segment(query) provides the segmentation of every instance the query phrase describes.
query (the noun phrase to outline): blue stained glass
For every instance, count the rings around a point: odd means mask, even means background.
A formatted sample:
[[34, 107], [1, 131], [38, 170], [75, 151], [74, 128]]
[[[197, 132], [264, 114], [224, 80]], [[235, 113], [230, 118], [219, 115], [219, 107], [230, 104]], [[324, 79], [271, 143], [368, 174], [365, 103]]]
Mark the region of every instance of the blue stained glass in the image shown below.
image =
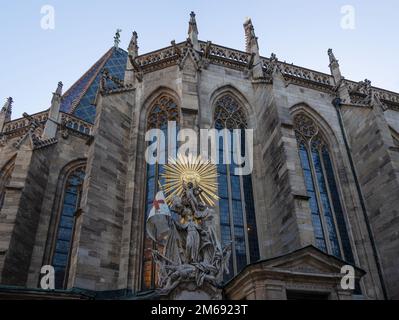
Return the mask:
[[338, 239], [336, 231], [335, 224], [333, 218], [330, 204], [325, 183], [324, 175], [323, 170], [321, 164], [320, 154], [316, 148], [312, 148], [312, 157], [316, 173], [316, 177], [318, 182], [320, 196], [324, 214], [325, 219], [327, 226], [332, 254], [340, 258], [341, 256]]
[[218, 163], [220, 165], [225, 165], [231, 163], [231, 154], [223, 151], [223, 149], [221, 145], [218, 146], [222, 148], [222, 149], [219, 150], [219, 154]]
[[241, 198], [241, 194], [240, 177], [238, 176], [233, 176], [232, 174], [231, 179], [232, 199], [236, 200], [240, 200]]
[[73, 227], [73, 223], [74, 219], [75, 218], [64, 215], [63, 217], [62, 215], [60, 222], [60, 226], [64, 228], [71, 228]]
[[[178, 123], [178, 112], [177, 105], [169, 98], [162, 97], [157, 103], [153, 105], [150, 113], [148, 116], [147, 128], [157, 128], [163, 130], [166, 141], [168, 141], [167, 126], [168, 120], [176, 120]], [[147, 164], [147, 176], [146, 191], [145, 212], [147, 217], [152, 207], [153, 200], [157, 191], [159, 190], [158, 181], [163, 185], [165, 185], [165, 179], [161, 176], [165, 171], [164, 165], [157, 163], [159, 164], [153, 165]], [[143, 268], [144, 270], [142, 274], [143, 278], [143, 289], [149, 289], [154, 287], [156, 282], [154, 275], [156, 276], [155, 264], [153, 263], [152, 256], [147, 254], [148, 249], [157, 249], [157, 244], [155, 243], [149, 238], [145, 236]], [[165, 143], [162, 150], [159, 150], [159, 159], [166, 161], [168, 160], [168, 143]], [[172, 150], [172, 154], [176, 153], [177, 145], [177, 137], [170, 137], [176, 141], [175, 150]], [[176, 219], [179, 218], [176, 213], [172, 212], [172, 216]], [[176, 134], [180, 128], [177, 125]], [[150, 144], [156, 141], [155, 137], [154, 139]]]
[[226, 245], [227, 244], [231, 241], [231, 233], [230, 226], [228, 225], [223, 225], [222, 223], [221, 227], [222, 239], [222, 244]]
[[147, 165], [147, 178], [154, 177], [155, 175], [156, 166], [153, 164], [151, 165]]
[[72, 193], [66, 192], [65, 195], [64, 203], [66, 204], [73, 205], [76, 203], [76, 199], [77, 195], [74, 193]]
[[301, 163], [303, 170], [310, 171], [310, 164], [308, 158], [307, 150], [304, 144], [302, 142], [299, 147], [299, 152], [301, 160]]
[[219, 201], [220, 220], [221, 225], [222, 224], [230, 225], [229, 209], [229, 205], [228, 200], [222, 199], [220, 200]]
[[149, 178], [147, 182], [147, 202], [152, 202], [154, 198], [155, 194], [155, 178], [153, 177], [151, 178]]
[[66, 269], [68, 265], [68, 258], [73, 234], [74, 222], [74, 218], [73, 216], [79, 205], [78, 201], [79, 197], [78, 193], [82, 186], [85, 174], [84, 169], [81, 167], [70, 173], [67, 179], [64, 193], [63, 202], [60, 219], [57, 231], [55, 247], [53, 258], [53, 265], [58, 267], [56, 270], [56, 278], [55, 285], [57, 289], [63, 288], [65, 279]]
[[228, 198], [228, 193], [227, 180], [227, 176], [223, 174], [220, 173], [219, 177], [218, 175], [218, 189], [219, 197], [222, 198]]
[[299, 143], [299, 153], [304, 176], [305, 183], [308, 195], [310, 197], [309, 202], [310, 207], [312, 214], [312, 222], [314, 230], [316, 245], [320, 250], [327, 252], [327, 248], [326, 246], [325, 239], [322, 227], [320, 214], [316, 196], [314, 188], [314, 184], [310, 168], [310, 164], [307, 150], [304, 143]]
[[72, 216], [74, 215], [76, 211], [76, 207], [73, 205], [71, 205], [65, 204], [63, 208], [63, 214], [68, 216]]
[[333, 169], [328, 150], [325, 146], [322, 150], [322, 155], [324, 167], [326, 172], [327, 180], [333, 205], [338, 228], [341, 239], [342, 246], [345, 260], [351, 263], [354, 263], [354, 259], [345, 220], [335, 180]]
[[67, 255], [69, 252], [69, 241], [63, 241], [61, 240], [57, 242], [56, 247], [56, 251], [59, 253], [65, 253]]
[[260, 259], [259, 252], [259, 246], [258, 241], [256, 220], [253, 196], [252, 181], [251, 175], [243, 176], [244, 195], [245, 203], [248, 236], [249, 248], [250, 262], [254, 262]]
[[[53, 261], [53, 265], [56, 266], [64, 267], [67, 263], [68, 255], [63, 253], [56, 253], [54, 256]], [[63, 267], [62, 269], [64, 269]]]
[[78, 192], [77, 187], [74, 185], [71, 185], [67, 186], [65, 190], [66, 190], [66, 192], [74, 194], [77, 194]]
[[243, 218], [242, 205], [241, 201], [232, 200], [233, 212], [233, 216], [234, 226], [238, 226], [242, 227], [244, 226], [243, 222]]
[[[259, 259], [259, 247], [257, 233], [251, 175], [239, 176], [235, 174], [235, 170], [238, 166], [234, 161], [234, 147], [233, 142], [239, 142], [234, 140], [233, 129], [245, 129], [246, 120], [243, 111], [233, 97], [227, 95], [218, 100], [214, 116], [216, 129], [221, 130], [227, 128], [230, 132], [230, 137], [227, 151], [223, 152], [224, 146], [222, 137], [218, 137], [219, 163], [217, 170], [219, 175], [218, 182], [219, 202], [220, 220], [223, 240], [227, 241], [227, 234], [231, 235], [234, 231], [233, 247], [235, 250], [232, 256], [236, 262], [236, 269], [238, 273], [248, 262], [247, 245], [249, 249], [249, 257], [251, 262]], [[244, 130], [241, 130], [241, 155], [243, 156], [245, 152], [245, 147]], [[232, 271], [230, 275], [224, 277], [225, 280], [230, 278], [234, 275]], [[230, 271], [233, 263], [230, 259]], [[232, 219], [233, 225], [228, 222]], [[246, 221], [247, 231], [244, 227]], [[246, 245], [246, 237], [249, 241]]]
[[159, 175], [164, 173], [165, 171], [165, 169], [163, 165], [159, 165], [158, 167]]
[[218, 164], [217, 166], [217, 170], [219, 174], [227, 174], [227, 166], [224, 164]]

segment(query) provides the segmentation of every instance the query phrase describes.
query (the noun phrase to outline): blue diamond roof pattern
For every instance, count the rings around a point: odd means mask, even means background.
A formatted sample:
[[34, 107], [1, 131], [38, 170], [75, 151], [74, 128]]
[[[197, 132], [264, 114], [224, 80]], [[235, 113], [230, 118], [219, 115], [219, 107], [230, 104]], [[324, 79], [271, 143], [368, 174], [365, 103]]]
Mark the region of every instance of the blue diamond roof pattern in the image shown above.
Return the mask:
[[[101, 76], [101, 72], [104, 68], [108, 69], [110, 75], [123, 80], [124, 76], [128, 53], [122, 49], [118, 48], [111, 48], [108, 52], [101, 57], [67, 92], [63, 95], [61, 106], [61, 111], [72, 114], [90, 123], [94, 123], [96, 108], [93, 104], [95, 98], [98, 90]], [[108, 79], [106, 87], [111, 88], [116, 85]]]

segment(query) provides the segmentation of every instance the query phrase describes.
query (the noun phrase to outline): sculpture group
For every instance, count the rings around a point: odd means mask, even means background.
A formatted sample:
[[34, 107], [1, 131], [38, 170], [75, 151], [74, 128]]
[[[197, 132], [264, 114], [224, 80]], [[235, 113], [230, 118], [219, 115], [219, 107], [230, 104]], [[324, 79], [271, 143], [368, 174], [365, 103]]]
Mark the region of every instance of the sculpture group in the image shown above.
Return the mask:
[[176, 194], [172, 196], [170, 208], [172, 214], [167, 218], [169, 230], [167, 235], [162, 244], [160, 242], [158, 248], [162, 247], [162, 250], [153, 250], [153, 256], [158, 268], [158, 292], [162, 294], [168, 294], [180, 284], [184, 282], [190, 282], [195, 284], [196, 288], [201, 288], [205, 282], [217, 288], [223, 279], [223, 272], [229, 273], [229, 269], [228, 265], [230, 260], [231, 246], [222, 247], [217, 235], [215, 225], [215, 214], [214, 209], [206, 205], [201, 201], [200, 196], [203, 191], [195, 182], [187, 182], [183, 181], [183, 192], [179, 195]]

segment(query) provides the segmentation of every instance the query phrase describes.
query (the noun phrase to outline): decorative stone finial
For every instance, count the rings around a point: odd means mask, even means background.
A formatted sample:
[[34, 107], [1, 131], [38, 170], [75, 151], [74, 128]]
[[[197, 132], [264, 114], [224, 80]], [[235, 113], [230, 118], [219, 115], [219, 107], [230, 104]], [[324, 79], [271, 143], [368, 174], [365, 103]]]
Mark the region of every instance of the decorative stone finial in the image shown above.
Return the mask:
[[121, 29], [117, 29], [114, 37], [114, 47], [117, 49], [119, 47], [120, 39], [120, 34], [122, 31]]
[[62, 93], [63, 83], [60, 81], [59, 80], [58, 84], [55, 94], [56, 94], [60, 96], [62, 95]]
[[330, 49], [332, 48], [328, 49], [329, 61], [330, 59], [330, 64], [334, 63], [338, 63], [338, 61], [335, 57], [332, 49]]
[[259, 49], [258, 48], [257, 38], [255, 35], [254, 27], [250, 18], [248, 16], [244, 22], [243, 27], [244, 25], [245, 35], [246, 47], [246, 51], [249, 53], [251, 53]]
[[191, 42], [192, 43], [195, 50], [199, 50], [198, 35], [198, 29], [195, 17], [196, 16], [194, 12], [192, 11], [190, 14], [190, 19], [189, 24], [188, 35]]
[[9, 112], [7, 111], [11, 112], [12, 107], [13, 99], [12, 97], [8, 97], [6, 100], [6, 101], [1, 111], [2, 112]]
[[0, 139], [1, 137], [1, 133], [3, 130], [5, 123], [11, 121], [12, 106], [13, 100], [10, 96], [6, 101], [4, 105], [0, 111]]
[[255, 35], [254, 27], [250, 18], [246, 18], [243, 25], [245, 33], [246, 52], [252, 55], [251, 62], [249, 65], [252, 71], [252, 75], [254, 79], [260, 79], [264, 77], [264, 73], [262, 67], [262, 63], [260, 57], [259, 48], [257, 38]]
[[136, 31], [135, 30], [132, 34], [132, 36], [128, 47], [128, 51], [129, 55], [133, 57], [134, 58], [138, 56], [138, 48], [139, 50], [138, 43], [138, 36]]
[[1, 108], [1, 113], [6, 115], [5, 116], [6, 121], [10, 121], [11, 119], [12, 109], [13, 99], [12, 97], [8, 97], [6, 101], [2, 109]]
[[53, 94], [47, 120], [42, 134], [42, 138], [45, 139], [50, 139], [55, 138], [57, 133], [59, 121], [60, 121], [60, 108], [62, 97], [62, 93], [63, 83], [59, 80], [56, 91]]
[[333, 77], [336, 85], [337, 85], [341, 82], [343, 78], [340, 71], [340, 67], [338, 61], [335, 56], [331, 48], [326, 52], [328, 52], [329, 60], [330, 64], [329, 65], [330, 70]]

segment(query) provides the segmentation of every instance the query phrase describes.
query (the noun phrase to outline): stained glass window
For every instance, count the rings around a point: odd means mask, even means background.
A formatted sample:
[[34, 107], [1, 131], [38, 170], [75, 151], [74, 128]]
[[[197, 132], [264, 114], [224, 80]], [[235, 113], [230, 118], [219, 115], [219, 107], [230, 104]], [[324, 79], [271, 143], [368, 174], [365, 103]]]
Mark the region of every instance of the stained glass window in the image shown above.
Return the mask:
[[350, 263], [354, 262], [353, 255], [340, 198], [328, 147], [316, 123], [310, 118], [303, 114], [299, 114], [294, 117], [294, 124], [296, 136], [298, 142], [299, 154], [304, 177], [304, 181], [309, 199], [309, 204], [311, 212], [316, 246], [323, 251], [344, 259]]
[[[230, 274], [225, 276], [226, 281], [242, 270], [249, 263], [259, 260], [259, 251], [256, 222], [252, 186], [252, 180], [251, 175], [236, 175], [234, 170], [237, 166], [234, 161], [233, 156], [233, 148], [227, 151], [230, 158], [230, 164], [223, 163], [225, 149], [222, 137], [218, 144], [219, 149], [218, 180], [219, 210], [220, 218], [221, 240], [223, 247], [232, 242], [232, 254], [230, 260]], [[245, 149], [245, 131], [247, 124], [245, 113], [243, 109], [237, 101], [230, 95], [225, 95], [216, 101], [214, 117], [214, 125], [217, 130], [228, 129], [231, 134], [230, 146], [232, 146], [234, 129], [239, 129], [241, 134], [241, 155], [244, 155]]]
[[6, 192], [6, 188], [9, 183], [11, 179], [11, 175], [13, 171], [15, 163], [13, 159], [4, 166], [0, 172], [0, 211], [3, 206]]
[[70, 255], [70, 251], [72, 243], [75, 219], [75, 214], [80, 204], [81, 194], [83, 182], [85, 175], [85, 167], [78, 167], [70, 173], [67, 177], [63, 193], [61, 211], [59, 219], [54, 251], [53, 253], [52, 264], [55, 270], [55, 289], [61, 289], [65, 288], [67, 283]]
[[[167, 132], [168, 134], [167, 127], [168, 121], [176, 121], [178, 127], [180, 117], [179, 116], [179, 109], [173, 98], [166, 95], [163, 95], [153, 103], [152, 107], [147, 120], [147, 130], [157, 128], [162, 129], [166, 139], [168, 139]], [[151, 249], [158, 249], [157, 244], [150, 239], [145, 232], [144, 241], [143, 278], [142, 287], [143, 290], [153, 289], [156, 285], [157, 277], [157, 267], [153, 260]], [[162, 179], [158, 178], [165, 168], [161, 165], [157, 163], [151, 165], [147, 163], [146, 180], [147, 182], [146, 187], [145, 220], [146, 220], [150, 211], [155, 195], [159, 189], [158, 180], [163, 183]], [[165, 146], [165, 150], [161, 151], [161, 156], [165, 155], [165, 159], [167, 159], [168, 151], [166, 142]]]

